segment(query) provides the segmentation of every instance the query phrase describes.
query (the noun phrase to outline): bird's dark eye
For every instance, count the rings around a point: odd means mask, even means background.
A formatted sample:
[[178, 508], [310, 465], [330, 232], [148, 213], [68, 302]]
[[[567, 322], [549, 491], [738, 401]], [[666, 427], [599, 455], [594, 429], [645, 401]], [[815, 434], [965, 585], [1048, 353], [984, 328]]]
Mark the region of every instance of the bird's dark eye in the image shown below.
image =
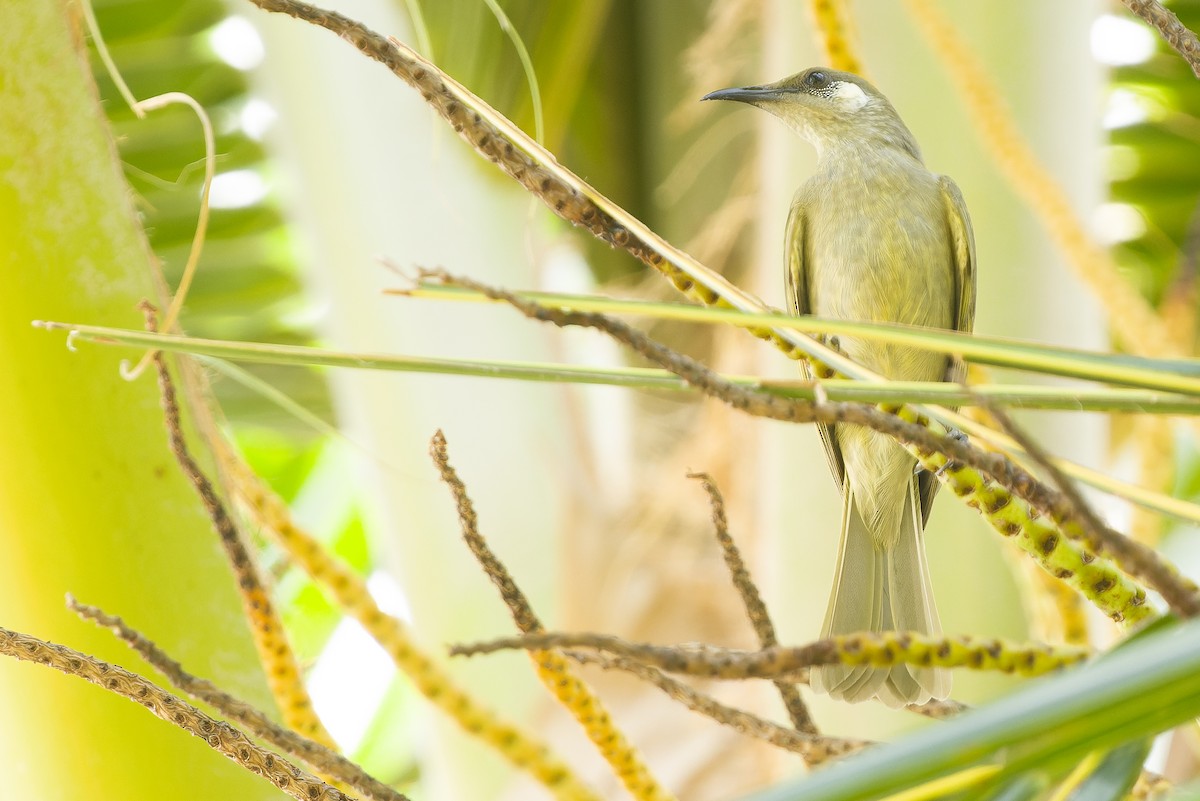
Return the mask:
[[819, 89], [826, 87], [829, 82], [829, 78], [827, 74], [821, 71], [815, 71], [809, 73], [804, 80], [805, 84], [810, 88]]

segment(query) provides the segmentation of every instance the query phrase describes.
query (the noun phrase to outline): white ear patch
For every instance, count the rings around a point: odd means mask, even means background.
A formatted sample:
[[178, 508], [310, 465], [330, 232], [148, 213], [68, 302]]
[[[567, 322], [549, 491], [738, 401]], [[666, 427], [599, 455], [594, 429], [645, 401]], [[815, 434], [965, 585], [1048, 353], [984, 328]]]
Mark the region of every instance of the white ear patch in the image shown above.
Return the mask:
[[831, 96], [844, 108], [852, 111], [856, 111], [864, 107], [870, 99], [858, 85], [845, 81], [841, 81], [836, 84], [835, 89]]

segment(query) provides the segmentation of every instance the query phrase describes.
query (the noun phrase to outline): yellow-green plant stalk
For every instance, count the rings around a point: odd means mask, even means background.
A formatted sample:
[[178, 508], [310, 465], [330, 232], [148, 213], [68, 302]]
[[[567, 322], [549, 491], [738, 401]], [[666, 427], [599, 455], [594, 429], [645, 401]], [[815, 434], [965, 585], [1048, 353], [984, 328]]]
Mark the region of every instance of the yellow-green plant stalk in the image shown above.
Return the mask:
[[537, 674], [542, 683], [574, 718], [578, 721], [631, 796], [638, 801], [672, 801], [675, 797], [663, 787], [648, 769], [641, 756], [615, 724], [603, 703], [586, 683], [579, 678], [566, 658], [557, 650], [532, 651], [530, 655], [535, 665]]
[[852, 72], [862, 74], [863, 68], [852, 46], [848, 22], [849, 18], [845, 0], [808, 0], [809, 15], [814, 25], [814, 32], [817, 43], [825, 57], [823, 62], [836, 70]]
[[926, 638], [902, 632], [883, 632], [876, 636], [849, 635], [833, 638], [833, 648], [839, 661], [848, 665], [869, 665], [875, 667], [885, 667], [899, 663], [951, 668], [959, 667], [1032, 676], [1042, 675], [1083, 661], [1091, 655], [1090, 649], [1071, 646], [1053, 646], [1038, 644], [1016, 644], [1000, 640], [979, 641], [967, 636], [948, 638]]
[[[958, 462], [951, 462], [945, 455], [909, 445], [908, 450], [916, 455], [922, 467], [932, 472], [957, 496], [981, 514], [996, 531], [1008, 538], [1049, 574], [1064, 581], [1086, 598], [1111, 619], [1129, 626], [1136, 625], [1154, 614], [1153, 608], [1147, 604], [1145, 590], [1104, 557], [1100, 557], [1063, 533], [1059, 525], [1032, 508], [1028, 502], [1016, 497], [995, 481]], [[923, 420], [926, 427], [943, 436], [949, 433], [936, 421]], [[906, 406], [897, 413], [901, 419], [916, 421], [918, 415]]]
[[[625, 367], [599, 368], [563, 363], [545, 363], [509, 360], [440, 358], [346, 351], [272, 343], [208, 339], [70, 322], [43, 321], [40, 328], [68, 332], [76, 341], [116, 346], [147, 347], [213, 358], [209, 365], [229, 372], [218, 360], [260, 363], [462, 375], [502, 379], [629, 386], [636, 389], [688, 390], [686, 384], [666, 371], [652, 368]], [[822, 381], [820, 391], [830, 400], [870, 403], [929, 403], [951, 406], [970, 405], [983, 398], [996, 405], [1032, 409], [1107, 412], [1134, 412], [1146, 415], [1200, 415], [1200, 381], [1193, 398], [1164, 391], [1115, 388], [1068, 388], [1028, 384], [972, 384], [969, 389], [941, 382], [908, 382], [829, 379]], [[1152, 510], [1200, 523], [1200, 506], [1154, 492], [1141, 492], [1064, 460], [1057, 460], [1058, 467], [1072, 477]], [[782, 396], [814, 400], [819, 392], [811, 382], [798, 380], [768, 380], [752, 375], [725, 375], [731, 382], [764, 389]], [[548, 294], [519, 292], [516, 296], [535, 300]], [[588, 305], [600, 310], [607, 302], [597, 297]], [[255, 390], [270, 395], [269, 385], [259, 383]], [[559, 308], [573, 308], [584, 303], [556, 303]], [[304, 416], [293, 404], [293, 414]], [[710, 312], [702, 307], [685, 307]]]
[[[1169, 493], [1175, 478], [1175, 449], [1174, 428], [1170, 419], [1138, 415], [1132, 422], [1140, 484], [1151, 489]], [[1130, 536], [1152, 547], [1157, 546], [1166, 528], [1166, 520], [1162, 515], [1135, 505], [1129, 528]]]
[[1180, 354], [1162, 319], [1118, 268], [1112, 254], [1096, 242], [1075, 210], [1063, 188], [1040, 163], [1016, 127], [998, 89], [969, 46], [933, 1], [929, 0], [905, 0], [918, 27], [944, 65], [957, 90], [957, 98], [968, 111], [984, 146], [989, 150], [999, 170], [1034, 213], [1071, 266], [1099, 300], [1118, 339], [1129, 353], [1151, 356], [1169, 356]]
[[[958, 356], [973, 365], [988, 365], [1108, 383], [1157, 389], [1200, 396], [1200, 379], [1195, 361], [1122, 356], [1114, 359], [1110, 354], [1011, 338], [874, 321], [849, 320], [807, 314], [795, 316], [772, 310], [753, 312], [683, 303], [639, 300], [596, 295], [521, 290], [517, 295], [544, 305], [610, 314], [631, 315], [657, 320], [672, 320], [731, 325], [763, 331], [773, 328], [794, 330], [813, 336], [850, 337]], [[486, 295], [461, 287], [418, 278], [416, 285], [387, 291], [394, 296], [463, 302], [490, 302]], [[973, 380], [972, 385], [990, 382]]]

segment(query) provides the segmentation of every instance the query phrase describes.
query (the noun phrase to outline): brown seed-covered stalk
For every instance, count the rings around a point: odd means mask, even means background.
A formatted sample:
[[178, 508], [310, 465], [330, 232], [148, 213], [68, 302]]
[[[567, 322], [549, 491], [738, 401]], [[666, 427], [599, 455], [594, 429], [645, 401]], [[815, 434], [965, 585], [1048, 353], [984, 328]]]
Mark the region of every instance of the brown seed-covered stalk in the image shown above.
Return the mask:
[[1167, 43], [1181, 55], [1191, 68], [1196, 77], [1200, 79], [1200, 40], [1197, 35], [1185, 26], [1173, 12], [1166, 8], [1157, 0], [1122, 0], [1127, 9], [1140, 18], [1157, 31]]
[[206, 744], [255, 774], [261, 776], [298, 801], [353, 801], [352, 797], [310, 775], [276, 754], [255, 744], [240, 730], [226, 722], [214, 719], [137, 674], [69, 648], [0, 627], [0, 654], [21, 660], [41, 664], [85, 680], [141, 705], [154, 715], [204, 740]]
[[[565, 657], [556, 650], [534, 650], [529, 653], [542, 683], [579, 723], [630, 794], [639, 801], [663, 801], [674, 798], [661, 785], [645, 764], [640, 755], [616, 726], [603, 703], [571, 669]], [[446, 439], [439, 429], [432, 438], [430, 452], [442, 480], [450, 489], [455, 501], [463, 537], [474, 556], [498, 590], [522, 633], [532, 635], [544, 629], [532, 607], [504, 565], [491, 549], [479, 531], [477, 514], [465, 486], [450, 463]]]
[[99, 608], [80, 603], [68, 595], [67, 606], [82, 618], [110, 630], [160, 672], [178, 689], [193, 698], [211, 706], [224, 716], [246, 728], [254, 736], [302, 760], [318, 772], [338, 780], [374, 801], [408, 801], [406, 797], [368, 774], [359, 766], [324, 745], [277, 724], [255, 707], [225, 692], [209, 681], [196, 677], [185, 671], [180, 664], [143, 635], [129, 626], [119, 617], [106, 614]]
[[[175, 387], [162, 352], [153, 350], [151, 357], [157, 374], [163, 412], [171, 450], [184, 474], [196, 490], [213, 524], [234, 575], [243, 610], [272, 694], [289, 727], [331, 749], [336, 749], [336, 745], [316, 714], [302, 676], [297, 659], [267, 588], [235, 522], [228, 512], [216, 489], [189, 451], [184, 435]], [[156, 310], [148, 303], [142, 303], [148, 330], [156, 330]]]
[[[709, 497], [714, 529], [733, 583], [742, 600], [761, 647], [768, 648], [779, 644], [774, 625], [764, 602], [753, 580], [729, 531], [723, 496], [711, 476], [703, 473], [693, 473], [688, 476], [699, 481]], [[795, 683], [779, 680], [775, 683], [794, 726], [798, 729], [816, 735], [818, 731]]]

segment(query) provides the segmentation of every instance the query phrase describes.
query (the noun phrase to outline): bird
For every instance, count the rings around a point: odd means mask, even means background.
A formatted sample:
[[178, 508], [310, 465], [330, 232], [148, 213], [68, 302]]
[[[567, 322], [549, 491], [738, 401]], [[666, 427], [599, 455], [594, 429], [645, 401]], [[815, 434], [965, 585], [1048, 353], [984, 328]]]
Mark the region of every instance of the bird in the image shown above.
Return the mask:
[[[916, 140], [886, 97], [863, 77], [818, 66], [769, 84], [717, 90], [702, 99], [742, 102], [771, 113], [817, 149], [815, 173], [799, 187], [790, 206], [785, 231], [785, 291], [791, 313], [849, 320], [894, 323], [970, 332], [974, 325], [976, 285], [974, 236], [963, 195], [952, 180], [926, 168]], [[933, 637], [942, 636], [924, 545], [924, 528], [939, 484], [932, 473], [919, 469], [915, 457], [887, 435], [851, 424], [817, 425], [842, 502], [839, 554], [821, 639], [857, 632], [915, 632]], [[947, 669], [897, 664], [888, 668], [833, 664], [815, 667], [810, 673], [810, 687], [842, 701], [858, 702], [876, 698], [893, 708], [948, 696], [951, 678]], [[833, 345], [853, 361], [891, 380], [962, 382], [966, 366], [957, 358], [905, 346], [857, 337], [839, 337]]]

